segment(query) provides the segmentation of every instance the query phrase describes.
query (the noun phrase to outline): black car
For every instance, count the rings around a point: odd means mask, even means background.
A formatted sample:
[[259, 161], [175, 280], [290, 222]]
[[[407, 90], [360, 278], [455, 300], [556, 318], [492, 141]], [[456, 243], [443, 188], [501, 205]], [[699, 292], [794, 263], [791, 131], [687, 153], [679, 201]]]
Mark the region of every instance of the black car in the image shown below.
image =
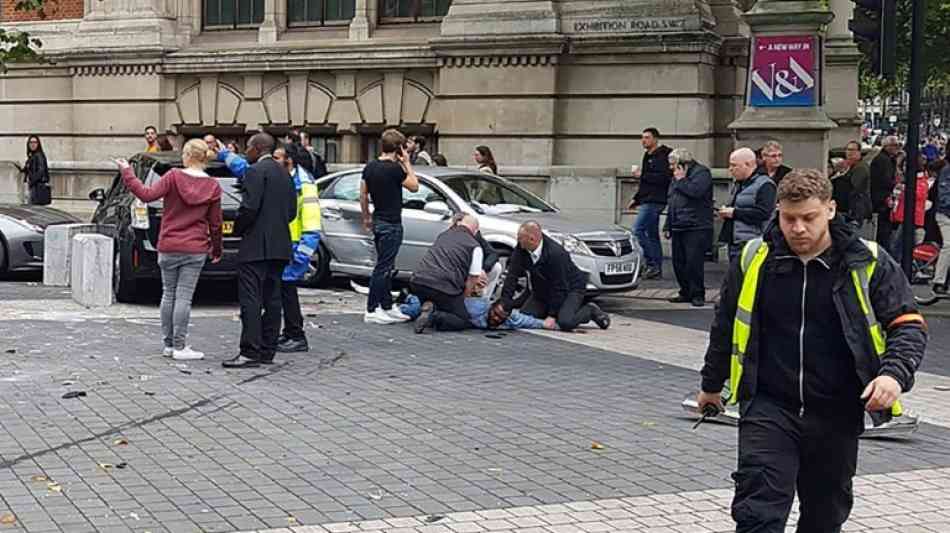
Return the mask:
[[[113, 286], [117, 300], [121, 302], [135, 302], [143, 295], [138, 284], [143, 281], [153, 282], [161, 279], [157, 252], [163, 204], [161, 200], [147, 204], [137, 200], [123, 183], [121, 176], [117, 174], [109, 190], [97, 189], [91, 192], [89, 198], [99, 203], [91, 221], [96, 224], [109, 225], [115, 227], [116, 249]], [[223, 278], [234, 277], [236, 273], [236, 258], [241, 238], [232, 235], [234, 224], [241, 198], [236, 189], [237, 179], [222, 162], [212, 161], [206, 169], [207, 173], [218, 180], [222, 189], [223, 232], [224, 236], [222, 260], [217, 265], [207, 261], [201, 278]], [[132, 157], [129, 162], [138, 178], [147, 185], [155, 184], [169, 169], [183, 167], [180, 152], [140, 153]]]

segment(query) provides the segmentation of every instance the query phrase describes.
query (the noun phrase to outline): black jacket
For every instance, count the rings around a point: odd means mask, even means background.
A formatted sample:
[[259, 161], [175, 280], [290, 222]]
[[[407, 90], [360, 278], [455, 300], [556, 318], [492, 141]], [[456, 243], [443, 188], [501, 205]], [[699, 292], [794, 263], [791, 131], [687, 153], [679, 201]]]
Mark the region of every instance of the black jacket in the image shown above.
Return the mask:
[[847, 173], [832, 179], [833, 189], [833, 197], [837, 203], [838, 211], [852, 221], [862, 222], [871, 218], [873, 211], [871, 196], [870, 172], [867, 164], [861, 161], [849, 169]]
[[667, 219], [664, 227], [665, 231], [681, 231], [709, 229], [713, 227], [713, 188], [711, 172], [708, 168], [698, 163], [691, 163], [684, 178], [680, 180], [673, 179], [669, 188], [669, 199]]
[[540, 299], [546, 303], [550, 315], [555, 316], [570, 292], [585, 291], [588, 276], [575, 265], [569, 253], [559, 243], [544, 235], [540, 260], [535, 264], [532, 260], [529, 252], [519, 246], [514, 251], [511, 256], [502, 292], [501, 301], [505, 309], [509, 311], [514, 307], [514, 298], [520, 277], [530, 276], [532, 296]]
[[668, 191], [672, 177], [668, 156], [672, 150], [664, 145], [660, 145], [652, 154], [645, 152], [642, 158], [640, 184], [634, 199], [635, 204], [644, 204], [649, 203], [666, 205]]
[[[834, 325], [833, 331], [840, 329], [844, 342], [843, 347], [850, 350], [857, 378], [857, 387], [861, 389], [879, 375], [888, 375], [897, 380], [904, 392], [910, 391], [914, 383], [914, 375], [922, 360], [927, 338], [925, 327], [919, 320], [901, 321], [897, 319], [919, 316], [909, 284], [899, 267], [882, 246], [879, 251], [877, 265], [870, 281], [871, 305], [886, 337], [886, 351], [880, 359], [876, 354], [870, 338], [869, 327], [862, 312], [850, 272], [851, 268], [864, 268], [872, 259], [872, 254], [850, 226], [840, 216], [831, 222], [833, 250], [824, 257], [833, 276], [831, 287], [835, 313], [841, 323]], [[762, 358], [779, 352], [773, 347], [783, 339], [770, 339], [769, 355], [761, 350], [766, 344], [762, 334], [766, 314], [763, 305], [763, 287], [781, 287], [779, 276], [788, 266], [789, 248], [777, 224], [773, 221], [766, 233], [770, 251], [763, 268], [751, 323], [751, 334], [745, 357], [743, 374], [738, 393], [740, 402], [753, 398], [763, 381], [758, 372], [763, 365]], [[741, 283], [740, 261], [734, 261], [723, 284], [720, 299], [710, 334], [710, 341], [702, 371], [702, 391], [719, 392], [730, 373], [733, 326]], [[819, 388], [806, 393], [806, 410], [810, 395], [835, 395], [819, 384]], [[812, 371], [824, 376], [842, 371], [823, 366]], [[789, 381], [773, 374], [764, 378], [774, 384]], [[815, 339], [806, 327], [806, 349]], [[776, 372], [774, 365], [766, 365], [768, 372]], [[782, 396], [772, 390], [770, 396]], [[797, 348], [798, 338], [791, 342]], [[798, 392], [792, 391], [791, 398]]]
[[31, 154], [27, 160], [23, 168], [24, 175], [24, 180], [31, 189], [42, 183], [48, 183], [50, 180], [47, 159], [43, 152], [38, 151]]
[[887, 202], [888, 197], [892, 194], [894, 187], [897, 168], [895, 159], [891, 157], [883, 148], [878, 155], [873, 159], [870, 168], [870, 192], [872, 207], [874, 212], [887, 211], [889, 208]]
[[241, 263], [272, 260], [290, 261], [292, 251], [289, 224], [296, 216], [297, 198], [293, 182], [285, 168], [269, 157], [256, 162], [249, 167], [242, 181], [242, 200], [235, 223], [234, 234], [242, 237], [237, 260]]
[[[778, 167], [774, 175], [770, 177], [777, 187], [780, 183], [783, 178], [790, 172], [791, 172], [792, 168], [787, 166], [783, 164]], [[759, 165], [756, 170], [756, 174], [768, 175], [766, 169], [764, 165]]]

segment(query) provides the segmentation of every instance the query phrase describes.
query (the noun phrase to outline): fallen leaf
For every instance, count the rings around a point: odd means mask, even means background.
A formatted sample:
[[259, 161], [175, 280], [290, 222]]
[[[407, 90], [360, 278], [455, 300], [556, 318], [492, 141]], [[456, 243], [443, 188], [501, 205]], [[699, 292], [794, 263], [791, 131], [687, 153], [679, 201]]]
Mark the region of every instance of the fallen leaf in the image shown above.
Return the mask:
[[9, 513], [5, 513], [0, 516], [0, 524], [4, 524], [8, 525], [16, 523], [16, 518], [13, 514]]
[[61, 397], [64, 399], [71, 399], [75, 398], [86, 397], [87, 395], [85, 391], [71, 391], [66, 393]]
[[52, 492], [57, 492], [57, 493], [62, 491], [62, 487], [57, 483], [53, 482], [51, 482], [47, 484], [47, 486], [48, 490]]
[[34, 475], [31, 479], [32, 481], [37, 482], [44, 482], [48, 481], [48, 477], [44, 475]]
[[606, 449], [604, 445], [596, 441], [593, 441], [591, 445], [591, 449], [597, 450], [601, 450]]
[[119, 438], [115, 440], [114, 440], [113, 444], [117, 446], [124, 446], [129, 444], [128, 440], [124, 438]]

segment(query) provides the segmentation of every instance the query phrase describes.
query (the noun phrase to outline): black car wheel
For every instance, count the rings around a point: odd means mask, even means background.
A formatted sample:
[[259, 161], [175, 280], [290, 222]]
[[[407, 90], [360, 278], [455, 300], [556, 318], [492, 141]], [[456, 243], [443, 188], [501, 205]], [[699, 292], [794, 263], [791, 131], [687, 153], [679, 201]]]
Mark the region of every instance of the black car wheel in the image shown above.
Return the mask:
[[7, 271], [8, 267], [8, 260], [7, 245], [5, 240], [2, 234], [0, 234], [0, 276], [5, 275]]
[[122, 303], [136, 303], [139, 299], [136, 280], [134, 274], [133, 260], [132, 256], [133, 252], [133, 241], [118, 239], [116, 249], [113, 278], [113, 288], [116, 300]]
[[316, 252], [311, 259], [310, 270], [305, 277], [302, 284], [307, 287], [314, 288], [324, 286], [329, 280], [331, 275], [330, 268], [330, 255], [325, 246], [319, 246]]

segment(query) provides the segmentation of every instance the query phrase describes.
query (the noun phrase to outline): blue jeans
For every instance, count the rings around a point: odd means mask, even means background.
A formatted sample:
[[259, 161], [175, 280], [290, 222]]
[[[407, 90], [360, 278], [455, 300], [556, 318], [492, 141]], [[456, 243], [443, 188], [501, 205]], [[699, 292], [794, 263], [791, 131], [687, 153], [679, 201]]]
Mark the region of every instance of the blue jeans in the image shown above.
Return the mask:
[[369, 287], [369, 294], [367, 302], [367, 311], [371, 313], [378, 307], [388, 310], [392, 307], [391, 284], [392, 273], [398, 252], [403, 240], [403, 228], [401, 224], [395, 224], [382, 221], [374, 220], [373, 225], [374, 240], [377, 257], [376, 265], [371, 276]]
[[665, 206], [661, 204], [649, 203], [638, 206], [633, 231], [643, 251], [645, 262], [648, 268], [662, 269], [662, 249], [659, 232], [659, 222], [660, 216]]

